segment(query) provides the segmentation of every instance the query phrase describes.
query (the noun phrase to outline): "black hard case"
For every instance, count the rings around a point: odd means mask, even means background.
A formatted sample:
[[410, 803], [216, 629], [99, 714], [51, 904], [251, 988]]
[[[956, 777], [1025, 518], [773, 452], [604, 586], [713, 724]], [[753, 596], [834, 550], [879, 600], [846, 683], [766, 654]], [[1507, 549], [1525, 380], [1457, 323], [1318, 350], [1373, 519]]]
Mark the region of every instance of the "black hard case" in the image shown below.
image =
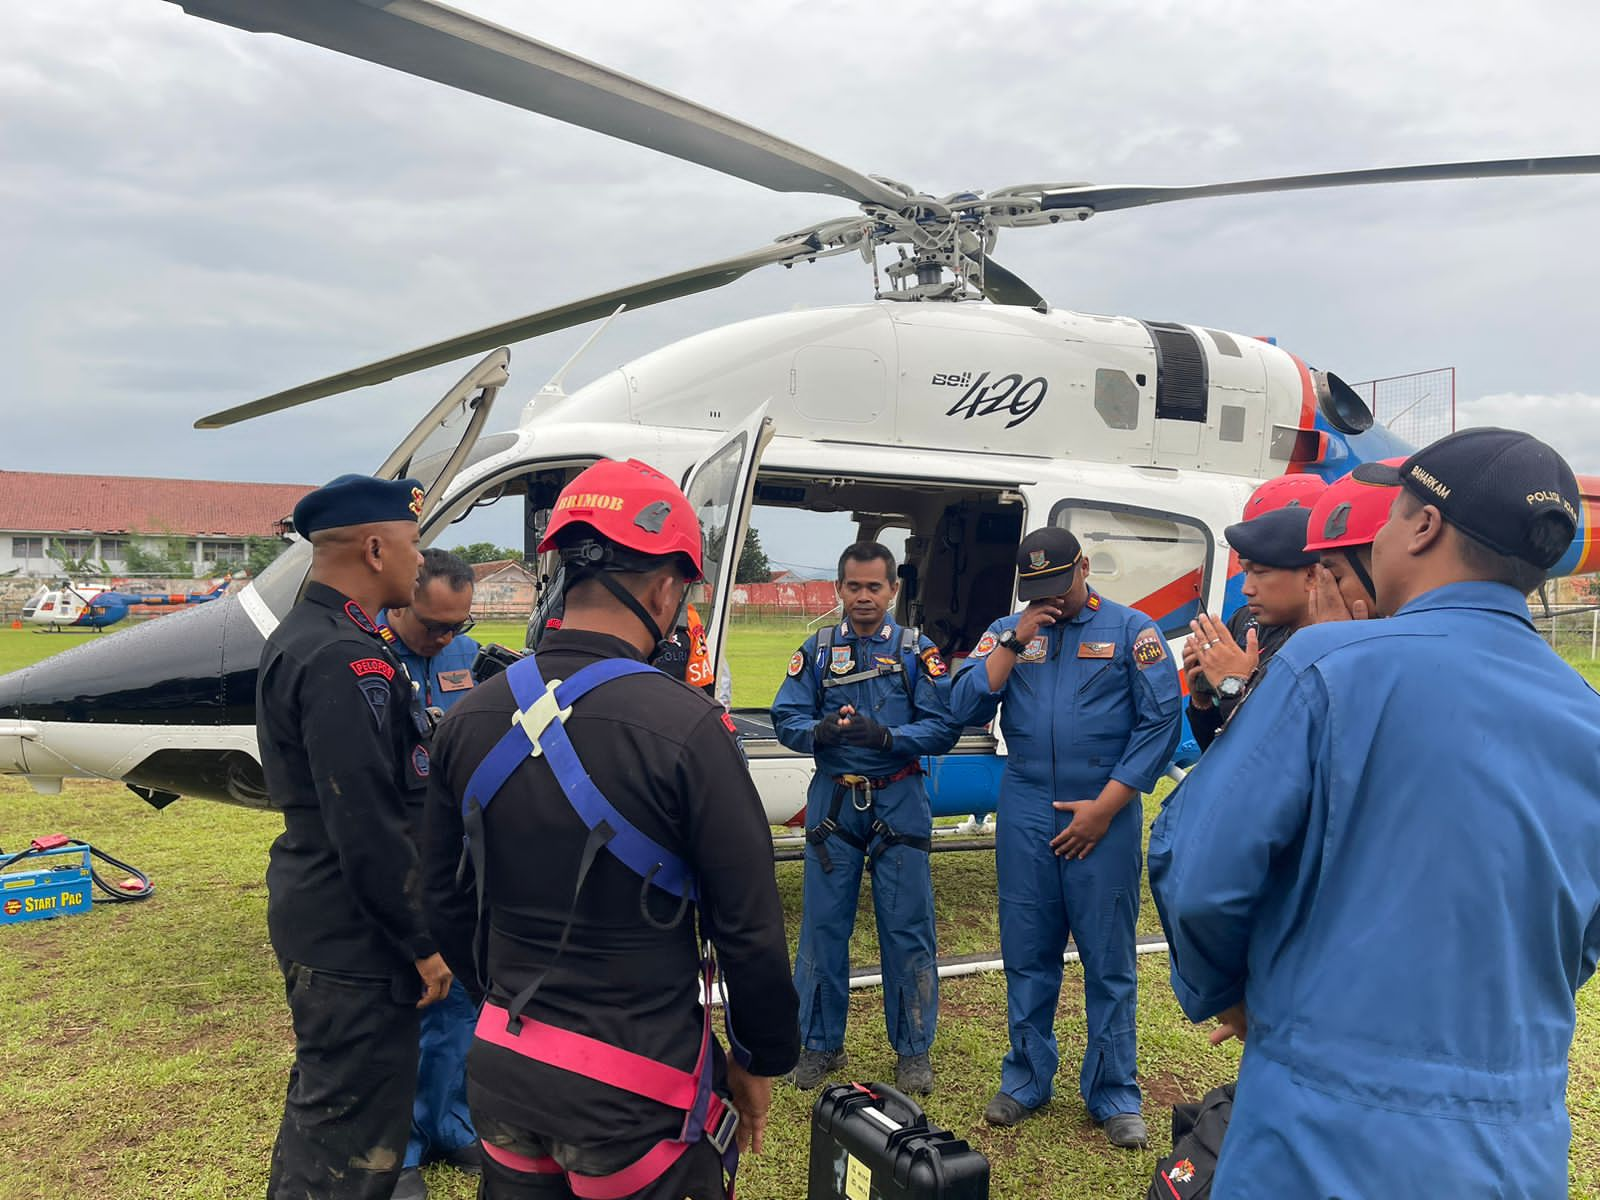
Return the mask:
[[[916, 1103], [889, 1086], [876, 1083], [834, 1085], [824, 1089], [813, 1108], [807, 1200], [986, 1200], [989, 1195], [989, 1164], [985, 1157], [949, 1132], [932, 1125]], [[849, 1185], [849, 1162], [852, 1157], [870, 1171], [870, 1187], [861, 1195], [859, 1166], [853, 1193]]]

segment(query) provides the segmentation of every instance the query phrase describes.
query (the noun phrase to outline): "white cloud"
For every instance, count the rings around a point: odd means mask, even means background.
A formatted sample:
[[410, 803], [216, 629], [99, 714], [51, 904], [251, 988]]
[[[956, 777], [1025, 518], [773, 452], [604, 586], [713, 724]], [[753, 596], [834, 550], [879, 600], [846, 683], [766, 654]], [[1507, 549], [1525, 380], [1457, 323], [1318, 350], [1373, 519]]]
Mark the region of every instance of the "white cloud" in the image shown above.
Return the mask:
[[1478, 397], [1458, 404], [1458, 428], [1489, 425], [1522, 430], [1537, 436], [1559, 451], [1579, 474], [1600, 474], [1600, 395], [1572, 392], [1551, 395], [1507, 392]]

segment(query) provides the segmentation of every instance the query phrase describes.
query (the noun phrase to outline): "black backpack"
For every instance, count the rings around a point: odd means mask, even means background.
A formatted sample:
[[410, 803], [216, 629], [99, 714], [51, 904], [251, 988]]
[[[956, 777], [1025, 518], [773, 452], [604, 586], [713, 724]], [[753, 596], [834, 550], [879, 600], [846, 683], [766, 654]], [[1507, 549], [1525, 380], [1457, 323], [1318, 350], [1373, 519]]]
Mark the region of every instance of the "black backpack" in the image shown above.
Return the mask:
[[1229, 1083], [1209, 1091], [1198, 1104], [1174, 1105], [1172, 1117], [1173, 1152], [1159, 1161], [1157, 1171], [1146, 1194], [1147, 1200], [1199, 1200], [1210, 1196], [1218, 1157], [1231, 1115], [1235, 1084]]

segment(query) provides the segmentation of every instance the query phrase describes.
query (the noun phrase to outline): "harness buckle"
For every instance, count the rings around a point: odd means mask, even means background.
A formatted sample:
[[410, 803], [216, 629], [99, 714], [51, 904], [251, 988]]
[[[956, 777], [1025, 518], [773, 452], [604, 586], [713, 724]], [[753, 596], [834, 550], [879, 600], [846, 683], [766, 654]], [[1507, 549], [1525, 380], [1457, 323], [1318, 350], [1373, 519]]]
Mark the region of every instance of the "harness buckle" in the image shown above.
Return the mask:
[[552, 721], [560, 720], [563, 724], [573, 711], [572, 706], [560, 709], [556, 697], [556, 688], [564, 681], [553, 679], [547, 683], [545, 691], [528, 709], [514, 712], [511, 723], [520, 726], [531, 744], [530, 756], [537, 758], [543, 754], [540, 736]]
[[739, 1115], [737, 1109], [730, 1103], [724, 1102], [724, 1109], [715, 1131], [708, 1130], [705, 1135], [705, 1140], [711, 1144], [720, 1155], [725, 1155], [733, 1143], [739, 1123]]

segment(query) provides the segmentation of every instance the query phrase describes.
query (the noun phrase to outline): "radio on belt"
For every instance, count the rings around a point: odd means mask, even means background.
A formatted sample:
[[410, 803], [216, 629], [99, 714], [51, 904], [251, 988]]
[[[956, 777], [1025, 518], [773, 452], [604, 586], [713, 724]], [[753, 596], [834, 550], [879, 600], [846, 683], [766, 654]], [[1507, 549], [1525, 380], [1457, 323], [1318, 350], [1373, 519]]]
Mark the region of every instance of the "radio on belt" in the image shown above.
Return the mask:
[[989, 1165], [985, 1157], [948, 1131], [932, 1125], [916, 1103], [886, 1084], [839, 1084], [823, 1089], [813, 1109], [807, 1198], [811, 1200], [987, 1200], [989, 1193]]

